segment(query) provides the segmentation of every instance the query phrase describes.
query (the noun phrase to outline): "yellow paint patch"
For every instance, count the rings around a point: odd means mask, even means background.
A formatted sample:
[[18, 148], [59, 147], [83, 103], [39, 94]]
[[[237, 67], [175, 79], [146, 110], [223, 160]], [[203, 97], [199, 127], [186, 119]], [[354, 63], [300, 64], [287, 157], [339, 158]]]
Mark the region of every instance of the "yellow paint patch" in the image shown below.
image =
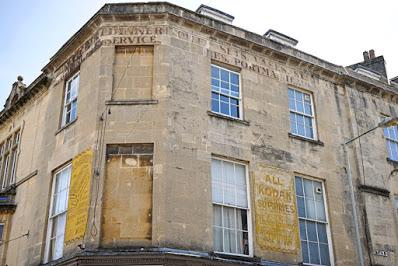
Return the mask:
[[92, 165], [93, 151], [89, 149], [76, 156], [72, 161], [72, 172], [70, 186], [68, 206], [66, 230], [65, 235], [65, 243], [81, 239], [84, 237], [87, 224], [89, 204], [90, 186], [92, 171]]

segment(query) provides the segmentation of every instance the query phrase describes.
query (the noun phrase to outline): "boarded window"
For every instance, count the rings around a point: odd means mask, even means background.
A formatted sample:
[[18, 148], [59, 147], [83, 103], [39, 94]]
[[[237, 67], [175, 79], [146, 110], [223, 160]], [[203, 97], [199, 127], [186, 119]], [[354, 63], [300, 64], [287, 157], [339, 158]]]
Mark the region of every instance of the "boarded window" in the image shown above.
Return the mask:
[[117, 46], [115, 53], [114, 78], [114, 100], [128, 100], [147, 99], [151, 99], [152, 95], [153, 69], [153, 46]]
[[153, 144], [124, 144], [122, 145], [107, 145], [107, 152], [106, 177], [105, 185], [103, 211], [102, 242], [104, 246], [116, 246], [131, 245], [130, 241], [145, 240], [150, 240], [152, 236], [152, 189], [153, 167]]

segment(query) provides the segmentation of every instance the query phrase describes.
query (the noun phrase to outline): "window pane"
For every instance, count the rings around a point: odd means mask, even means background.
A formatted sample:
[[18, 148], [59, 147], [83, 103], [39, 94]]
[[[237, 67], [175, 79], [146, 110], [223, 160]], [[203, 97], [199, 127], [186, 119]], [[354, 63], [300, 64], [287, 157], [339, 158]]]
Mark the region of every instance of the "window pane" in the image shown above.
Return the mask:
[[212, 99], [211, 106], [212, 109], [211, 110], [215, 112], [219, 112], [219, 101], [214, 99]]
[[239, 76], [235, 73], [231, 73], [231, 82], [232, 84], [239, 85]]
[[304, 198], [298, 197], [297, 196], [298, 213], [299, 217], [301, 217], [306, 218], [305, 207], [305, 203]]
[[306, 223], [307, 233], [308, 239], [309, 241], [318, 242], [316, 229], [316, 225], [315, 222], [307, 221]]
[[294, 110], [295, 110], [295, 103], [294, 99], [289, 98], [289, 109]]
[[304, 220], [300, 219], [299, 221], [300, 235], [300, 239], [303, 240], [307, 240], [307, 237], [306, 224]]
[[236, 232], [235, 230], [231, 230], [225, 229], [224, 232], [224, 252], [231, 253], [237, 253], [236, 244]]
[[296, 111], [303, 113], [304, 113], [304, 111], [303, 102], [299, 101], [296, 101]]
[[315, 202], [313, 200], [309, 199], [305, 199], [305, 203], [307, 218], [315, 220], [316, 218], [315, 206]]
[[310, 263], [315, 264], [320, 264], [320, 259], [319, 255], [318, 244], [316, 243], [308, 242], [310, 255]]
[[228, 115], [229, 115], [229, 104], [224, 102], [221, 102], [221, 113]]
[[315, 199], [319, 201], [320, 201], [324, 202], [323, 201], [322, 184], [319, 182], [315, 181], [313, 182]]
[[221, 80], [226, 82], [229, 83], [229, 72], [223, 69], [220, 69], [221, 76]]
[[320, 249], [321, 263], [322, 265], [326, 265], [329, 266], [330, 264], [329, 249], [328, 245], [322, 244], [319, 245]]
[[317, 223], [317, 229], [319, 242], [324, 243], [328, 243], [327, 238], [326, 225], [321, 223]]
[[302, 254], [303, 258], [303, 262], [305, 263], [309, 263], [308, 245], [308, 242], [305, 241], [301, 241]]
[[211, 75], [214, 79], [215, 78], [219, 79], [220, 77], [219, 73], [219, 69], [217, 67], [213, 66], [211, 66]]
[[216, 226], [220, 226], [221, 228], [222, 224], [222, 207], [218, 205], [213, 205], [213, 225]]
[[224, 185], [224, 198], [223, 203], [225, 204], [232, 205], [236, 205], [235, 194], [235, 185], [225, 184]]
[[211, 79], [211, 85], [217, 87], [221, 86], [220, 85], [220, 83], [218, 79]]
[[236, 183], [237, 187], [238, 186], [246, 187], [246, 170], [244, 165], [236, 164], [235, 165]]
[[235, 178], [234, 165], [233, 163], [224, 161], [223, 164], [223, 182], [225, 183], [234, 185], [235, 183]]
[[247, 211], [242, 209], [236, 209], [237, 217], [237, 229], [246, 231], [248, 230], [247, 219]]
[[290, 115], [290, 121], [291, 129], [291, 133], [296, 134], [297, 134], [296, 119], [295, 114], [291, 112]]
[[294, 99], [294, 90], [293, 90], [289, 88], [288, 91], [288, 95], [289, 99]]
[[246, 187], [237, 187], [236, 190], [236, 200], [235, 205], [239, 207], [246, 208], [248, 207], [247, 200], [246, 191]]
[[317, 220], [322, 221], [326, 221], [326, 217], [324, 205], [323, 200], [322, 202], [316, 201], [315, 204], [316, 208]]
[[221, 162], [220, 160], [212, 159], [211, 165], [211, 169], [212, 181], [215, 182], [222, 182], [222, 169]]
[[312, 112], [311, 105], [306, 103], [304, 105], [304, 113], [310, 115], [312, 115]]
[[222, 228], [217, 227], [213, 227], [213, 236], [214, 250], [217, 251], [223, 251], [223, 235]]
[[298, 135], [305, 136], [305, 130], [303, 125], [301, 124], [297, 124]]
[[231, 116], [236, 117], [238, 118], [239, 116], [239, 107], [235, 105], [231, 105]]
[[296, 176], [295, 179], [296, 195], [303, 196], [303, 189], [302, 180], [301, 178]]
[[303, 182], [304, 186], [304, 193], [306, 198], [308, 198], [313, 199], [314, 197], [313, 192], [313, 188], [312, 181], [310, 180], [305, 180], [304, 178]]
[[212, 182], [212, 201], [215, 203], [223, 203], [223, 192], [221, 183]]

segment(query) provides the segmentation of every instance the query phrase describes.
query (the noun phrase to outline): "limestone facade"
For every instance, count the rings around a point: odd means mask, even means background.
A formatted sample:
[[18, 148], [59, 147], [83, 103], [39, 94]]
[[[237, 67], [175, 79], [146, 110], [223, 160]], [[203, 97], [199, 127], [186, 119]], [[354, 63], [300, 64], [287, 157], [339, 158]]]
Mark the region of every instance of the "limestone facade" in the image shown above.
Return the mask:
[[[398, 265], [398, 215], [394, 200], [398, 195], [398, 162], [391, 160], [384, 131], [379, 128], [349, 145], [345, 154], [342, 143], [377, 125], [385, 117], [396, 117], [398, 113], [398, 86], [383, 80], [375, 80], [344, 67], [334, 65], [289, 46], [220, 21], [168, 3], [137, 3], [133, 4], [107, 4], [92, 17], [52, 58], [32, 84], [25, 86], [20, 78], [14, 85], [11, 96], [0, 116], [0, 140], [4, 145], [18, 133], [17, 149], [14, 166], [16, 174], [3, 170], [7, 154], [2, 156], [2, 180], [10, 180], [2, 191], [0, 201], [0, 221], [3, 225], [3, 241], [0, 248], [2, 265], [253, 265], [298, 265], [304, 261], [302, 249], [309, 245], [300, 234], [300, 226], [313, 224], [310, 218], [305, 222], [299, 220], [298, 183], [312, 184], [313, 201], [305, 190], [303, 197], [317, 208], [316, 217], [325, 230], [326, 240], [321, 240], [320, 227], [315, 244], [320, 255], [325, 247], [329, 258], [319, 258], [327, 265], [359, 265], [348, 176], [348, 171], [352, 173], [359, 223], [360, 239], [365, 265]], [[228, 116], [212, 108], [212, 65], [217, 71], [228, 70], [231, 92], [234, 73], [238, 75], [237, 114], [233, 113], [231, 102]], [[304, 138], [300, 132], [292, 133], [289, 94], [293, 90], [311, 106], [312, 136]], [[245, 214], [227, 221], [241, 223], [234, 248], [226, 245], [227, 226], [223, 221], [217, 232], [216, 206], [222, 206], [215, 198], [217, 185], [224, 186], [223, 208]], [[219, 162], [224, 172], [229, 166], [235, 168], [234, 200], [245, 199], [239, 210], [226, 202], [228, 183], [215, 180]], [[78, 159], [86, 151], [92, 151], [89, 167]], [[68, 164], [72, 167], [70, 176], [64, 178], [60, 175]], [[219, 252], [217, 233], [221, 232], [222, 249], [232, 252]], [[58, 188], [65, 179], [66, 194]], [[55, 225], [62, 220], [65, 213], [65, 225]], [[238, 185], [238, 168], [243, 177]], [[78, 75], [77, 86], [70, 79]], [[63, 240], [63, 229], [67, 231], [68, 237]]]

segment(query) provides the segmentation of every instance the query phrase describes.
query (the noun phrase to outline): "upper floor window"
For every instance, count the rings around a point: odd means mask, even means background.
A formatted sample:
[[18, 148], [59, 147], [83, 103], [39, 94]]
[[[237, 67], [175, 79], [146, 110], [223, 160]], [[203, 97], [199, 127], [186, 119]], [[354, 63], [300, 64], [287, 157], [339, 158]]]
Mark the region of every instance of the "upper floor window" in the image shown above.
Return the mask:
[[68, 165], [55, 173], [53, 181], [52, 195], [51, 200], [49, 215], [48, 230], [47, 229], [46, 261], [51, 260], [55, 260], [61, 258], [63, 255], [64, 240], [66, 223], [68, 201], [69, 191], [69, 186], [71, 174], [71, 165]]
[[291, 133], [296, 135], [311, 139], [316, 139], [315, 123], [314, 108], [313, 104], [312, 95], [301, 91], [296, 89], [289, 88], [288, 91], [289, 102], [290, 118]]
[[386, 139], [387, 148], [389, 155], [388, 153], [388, 158], [394, 161], [398, 161], [398, 126], [390, 126], [392, 127], [384, 128], [384, 135]]
[[239, 73], [220, 67], [215, 65], [211, 65], [211, 91], [212, 95], [211, 99], [211, 110], [216, 113], [231, 117], [240, 119], [242, 116], [242, 112], [240, 86], [240, 77]]
[[18, 152], [20, 140], [20, 129], [6, 139], [0, 146], [0, 175], [1, 187], [2, 189], [6, 188], [15, 183], [16, 175], [16, 169], [18, 157]]
[[78, 73], [73, 76], [66, 82], [65, 91], [64, 103], [63, 110], [62, 125], [60, 126], [64, 126], [76, 120], [77, 116], [77, 102], [79, 86], [79, 73]]
[[238, 163], [216, 159], [212, 159], [211, 173], [212, 177], [213, 221], [213, 231], [214, 249], [219, 252], [232, 254], [251, 255], [250, 246], [251, 237], [250, 230], [250, 216], [248, 200], [246, 166]]
[[295, 181], [297, 205], [299, 220], [300, 235], [302, 254], [304, 265], [331, 265], [330, 251], [331, 245], [328, 235], [329, 227], [326, 211], [324, 189], [323, 183], [315, 180], [303, 178], [296, 176]]

